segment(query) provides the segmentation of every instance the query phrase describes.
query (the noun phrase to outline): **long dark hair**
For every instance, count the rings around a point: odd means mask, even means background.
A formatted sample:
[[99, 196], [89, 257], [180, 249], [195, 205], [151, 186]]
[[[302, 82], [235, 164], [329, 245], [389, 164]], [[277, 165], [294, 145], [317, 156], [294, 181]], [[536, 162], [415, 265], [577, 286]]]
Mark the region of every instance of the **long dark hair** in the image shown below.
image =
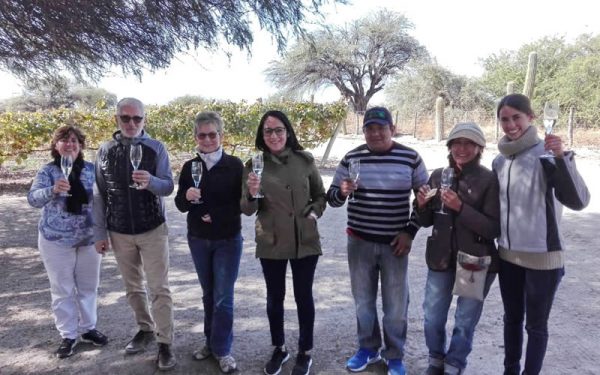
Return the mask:
[[504, 106], [508, 106], [533, 117], [536, 117], [531, 105], [530, 99], [526, 96], [522, 94], [509, 94], [502, 98], [499, 103], [497, 107], [497, 118], [499, 118], [499, 112]]
[[287, 137], [286, 143], [286, 147], [287, 147], [294, 151], [302, 150], [304, 149], [299, 143], [296, 136], [290, 121], [286, 115], [282, 112], [277, 110], [270, 110], [265, 113], [262, 117], [260, 121], [259, 126], [257, 130], [255, 142], [255, 147], [259, 150], [266, 152], [270, 152], [269, 149], [264, 140], [264, 136], [263, 132], [264, 128], [264, 123], [268, 117], [273, 117], [279, 119], [283, 124], [286, 129]]

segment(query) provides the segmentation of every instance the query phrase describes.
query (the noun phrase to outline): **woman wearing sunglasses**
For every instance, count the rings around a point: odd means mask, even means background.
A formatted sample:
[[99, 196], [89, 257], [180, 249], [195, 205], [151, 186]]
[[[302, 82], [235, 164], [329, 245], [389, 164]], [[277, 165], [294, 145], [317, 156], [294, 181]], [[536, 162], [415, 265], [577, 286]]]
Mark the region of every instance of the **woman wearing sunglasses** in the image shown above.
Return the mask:
[[[500, 233], [498, 186], [497, 179], [490, 170], [480, 165], [481, 156], [485, 146], [485, 136], [476, 123], [459, 123], [451, 131], [447, 140], [449, 167], [454, 169], [454, 178], [450, 188], [434, 192], [431, 188], [439, 188], [443, 167], [433, 171], [428, 184], [421, 187], [416, 197], [418, 221], [424, 227], [433, 226], [432, 235], [427, 239], [426, 256], [428, 271], [423, 305], [425, 338], [429, 353], [429, 365], [426, 375], [461, 374], [467, 366], [467, 357], [471, 350], [475, 328], [481, 315], [484, 299], [497, 273], [498, 257], [494, 240]], [[474, 298], [455, 291], [461, 287], [456, 282], [475, 283], [475, 275], [482, 275], [478, 278], [482, 291], [481, 296]], [[448, 311], [453, 298], [453, 292], [459, 295], [456, 305], [455, 322], [449, 345], [446, 345], [446, 326]], [[463, 257], [491, 260], [489, 268], [475, 264], [462, 264]], [[462, 270], [466, 270], [466, 280], [461, 278]]]
[[[188, 243], [203, 293], [205, 345], [193, 354], [195, 359], [203, 360], [212, 356], [218, 361], [221, 371], [227, 373], [235, 371], [237, 367], [231, 352], [233, 337], [234, 284], [237, 278], [242, 249], [240, 206], [242, 173], [243, 167], [241, 160], [224, 152], [222, 145], [223, 129], [223, 120], [217, 112], [202, 112], [195, 117], [194, 128], [197, 156], [184, 164], [181, 171], [175, 203], [180, 212], [187, 212]], [[195, 186], [198, 178], [200, 183]]]

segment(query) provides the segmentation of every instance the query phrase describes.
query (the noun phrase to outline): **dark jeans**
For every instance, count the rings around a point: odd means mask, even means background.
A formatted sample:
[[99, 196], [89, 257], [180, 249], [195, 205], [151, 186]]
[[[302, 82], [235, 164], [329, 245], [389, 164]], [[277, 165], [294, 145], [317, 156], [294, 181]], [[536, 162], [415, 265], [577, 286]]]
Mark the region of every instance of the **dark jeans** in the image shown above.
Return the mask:
[[260, 258], [267, 289], [267, 313], [269, 321], [272, 345], [280, 346], [285, 344], [284, 323], [284, 301], [286, 289], [286, 273], [288, 260], [291, 265], [294, 295], [297, 308], [299, 327], [299, 334], [298, 351], [310, 351], [313, 346], [313, 335], [315, 312], [312, 290], [314, 275], [318, 259], [318, 255], [314, 255], [299, 259], [279, 260]]
[[204, 321], [204, 331], [206, 338], [206, 344], [216, 356], [224, 356], [230, 354], [233, 338], [232, 328], [233, 324], [234, 286], [238, 273], [242, 249], [242, 238], [239, 234], [232, 238], [221, 240], [209, 240], [188, 236], [188, 242], [198, 277], [203, 291]]
[[564, 273], [564, 268], [549, 270], [535, 270], [523, 267], [501, 260], [500, 264], [499, 281], [505, 314], [504, 316], [505, 374], [519, 374], [523, 342], [523, 322], [525, 317], [525, 327], [528, 336], [524, 368], [526, 375], [536, 375], [540, 373], [545, 355], [548, 339], [548, 329], [547, 325], [555, 293]]

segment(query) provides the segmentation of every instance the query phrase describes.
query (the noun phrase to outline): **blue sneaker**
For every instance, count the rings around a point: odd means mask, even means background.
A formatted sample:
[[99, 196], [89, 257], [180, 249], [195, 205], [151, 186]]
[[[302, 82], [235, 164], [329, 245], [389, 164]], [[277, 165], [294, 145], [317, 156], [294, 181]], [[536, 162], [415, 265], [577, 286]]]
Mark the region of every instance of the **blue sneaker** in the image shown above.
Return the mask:
[[363, 371], [369, 365], [380, 361], [381, 357], [379, 351], [373, 351], [369, 349], [363, 348], [359, 348], [359, 350], [348, 360], [346, 365], [348, 370], [355, 372]]
[[402, 360], [398, 359], [390, 359], [385, 361], [387, 365], [388, 369], [387, 375], [406, 375], [406, 370], [402, 362]]

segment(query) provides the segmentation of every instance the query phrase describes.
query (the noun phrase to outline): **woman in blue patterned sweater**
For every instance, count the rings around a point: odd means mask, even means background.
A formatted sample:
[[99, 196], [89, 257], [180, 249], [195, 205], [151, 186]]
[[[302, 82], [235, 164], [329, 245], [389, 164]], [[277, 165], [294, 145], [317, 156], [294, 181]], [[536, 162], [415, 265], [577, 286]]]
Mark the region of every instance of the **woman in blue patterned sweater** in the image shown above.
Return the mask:
[[[70, 357], [81, 333], [81, 340], [101, 347], [109, 341], [105, 335], [96, 330], [97, 314], [97, 291], [99, 279], [101, 257], [94, 249], [92, 226], [92, 191], [95, 180], [94, 167], [92, 163], [84, 161], [82, 151], [85, 146], [85, 136], [77, 127], [66, 125], [55, 130], [50, 147], [53, 161], [45, 165], [39, 170], [28, 194], [28, 202], [32, 207], [42, 208], [42, 213], [38, 228], [38, 248], [49, 278], [55, 324], [62, 338], [61, 344], [56, 352], [58, 358]], [[71, 155], [74, 161], [72, 170], [67, 180], [64, 176], [60, 168], [61, 156]]]

